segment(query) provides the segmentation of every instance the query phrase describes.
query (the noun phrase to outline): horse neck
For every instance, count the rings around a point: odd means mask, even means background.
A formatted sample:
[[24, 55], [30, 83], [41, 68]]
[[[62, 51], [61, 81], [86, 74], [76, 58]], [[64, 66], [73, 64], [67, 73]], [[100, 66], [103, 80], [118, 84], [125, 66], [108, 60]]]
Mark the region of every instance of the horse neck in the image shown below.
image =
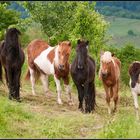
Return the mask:
[[117, 80], [119, 77], [119, 66], [118, 68], [117, 64], [113, 58], [112, 59], [112, 63], [111, 72], [112, 78]]
[[58, 66], [59, 62], [58, 51], [58, 45], [54, 46], [55, 49], [54, 50], [55, 54], [54, 61], [55, 66]]
[[18, 37], [14, 36], [11, 38], [12, 37], [7, 37], [5, 40], [5, 46], [8, 48], [6, 49], [11, 48], [9, 49], [14, 48], [15, 50], [19, 50], [20, 43], [19, 42]]

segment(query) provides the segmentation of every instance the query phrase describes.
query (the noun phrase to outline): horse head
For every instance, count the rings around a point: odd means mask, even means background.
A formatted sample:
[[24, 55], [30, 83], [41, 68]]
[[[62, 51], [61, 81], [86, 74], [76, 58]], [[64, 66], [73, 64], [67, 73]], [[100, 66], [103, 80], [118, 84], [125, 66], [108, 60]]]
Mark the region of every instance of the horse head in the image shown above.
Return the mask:
[[101, 75], [104, 80], [106, 78], [110, 75], [111, 71], [111, 65], [113, 61], [112, 56], [115, 56], [113, 55], [115, 54], [112, 55], [111, 52], [107, 51], [106, 52], [102, 52], [100, 57], [102, 58], [100, 58], [101, 62]]
[[134, 88], [136, 84], [136, 83], [140, 83], [140, 62], [136, 61], [132, 63], [129, 68], [129, 74], [131, 78], [131, 87]]
[[67, 66], [70, 54], [71, 50], [71, 42], [69, 41], [62, 41], [64, 42], [60, 42], [58, 45], [58, 48], [56, 54], [57, 52], [57, 59], [54, 59], [57, 61], [57, 65], [59, 70], [65, 70], [65, 69]]
[[89, 41], [84, 41], [78, 40], [77, 43], [76, 51], [77, 57], [77, 67], [78, 69], [82, 69], [86, 67], [88, 52], [87, 48], [88, 48]]

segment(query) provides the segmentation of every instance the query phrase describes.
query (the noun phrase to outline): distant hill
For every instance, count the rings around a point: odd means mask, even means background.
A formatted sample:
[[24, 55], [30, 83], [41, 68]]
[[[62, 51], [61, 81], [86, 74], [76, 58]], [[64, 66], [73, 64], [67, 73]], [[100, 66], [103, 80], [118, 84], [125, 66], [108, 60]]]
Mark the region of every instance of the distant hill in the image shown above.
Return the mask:
[[28, 17], [29, 16], [27, 11], [20, 5], [16, 2], [11, 2], [11, 4], [7, 7], [10, 9], [12, 9], [17, 11], [21, 13], [21, 16], [20, 17], [24, 19]]
[[97, 1], [96, 4], [96, 10], [98, 10], [98, 12], [106, 16], [111, 16], [122, 17], [134, 19], [140, 19], [140, 1]]

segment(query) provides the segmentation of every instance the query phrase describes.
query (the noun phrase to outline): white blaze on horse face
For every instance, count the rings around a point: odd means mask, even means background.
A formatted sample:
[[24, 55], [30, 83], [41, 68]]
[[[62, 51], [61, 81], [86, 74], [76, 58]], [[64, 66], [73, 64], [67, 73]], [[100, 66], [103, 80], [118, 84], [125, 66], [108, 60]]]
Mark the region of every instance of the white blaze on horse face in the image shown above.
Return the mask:
[[54, 61], [56, 66], [60, 65], [59, 64], [59, 56], [58, 51], [59, 45], [58, 45], [55, 50], [55, 56]]
[[50, 61], [47, 57], [48, 53], [53, 49], [54, 49], [54, 47], [50, 47], [46, 49], [47, 50], [42, 51], [40, 55], [36, 57], [36, 59], [34, 61], [35, 65], [36, 63], [38, 67], [45, 73], [49, 75], [52, 74], [54, 74], [54, 66], [52, 62], [52, 65]]

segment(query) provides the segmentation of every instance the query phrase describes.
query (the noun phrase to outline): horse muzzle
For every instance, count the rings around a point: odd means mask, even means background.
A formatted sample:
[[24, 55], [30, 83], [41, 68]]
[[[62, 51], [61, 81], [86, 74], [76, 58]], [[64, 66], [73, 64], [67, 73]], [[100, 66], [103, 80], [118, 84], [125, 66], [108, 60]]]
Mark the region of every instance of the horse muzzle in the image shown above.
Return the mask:
[[103, 79], [107, 78], [108, 74], [106, 73], [102, 73], [102, 77]]
[[84, 67], [80, 65], [78, 65], [78, 69], [83, 69]]
[[58, 69], [60, 70], [64, 70], [65, 66], [64, 68], [64, 65], [59, 64]]

